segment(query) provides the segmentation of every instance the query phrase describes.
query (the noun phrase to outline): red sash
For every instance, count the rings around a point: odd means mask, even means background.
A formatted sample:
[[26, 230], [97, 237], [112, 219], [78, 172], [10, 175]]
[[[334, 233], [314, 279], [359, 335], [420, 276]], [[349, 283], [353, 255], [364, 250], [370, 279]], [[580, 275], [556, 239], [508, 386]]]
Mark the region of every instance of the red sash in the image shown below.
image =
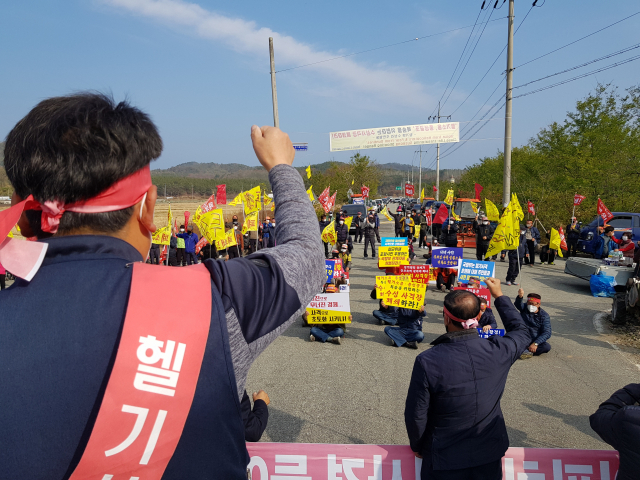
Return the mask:
[[[133, 479], [160, 480], [174, 452], [182, 433], [193, 399], [209, 332], [211, 313], [211, 279], [208, 270], [202, 265], [186, 268], [168, 268], [134, 263], [129, 301], [122, 334], [115, 362], [98, 415], [85, 451], [70, 480], [128, 480]], [[190, 298], [189, 314], [185, 317], [183, 306], [179, 299]], [[172, 295], [164, 294], [170, 285]]]

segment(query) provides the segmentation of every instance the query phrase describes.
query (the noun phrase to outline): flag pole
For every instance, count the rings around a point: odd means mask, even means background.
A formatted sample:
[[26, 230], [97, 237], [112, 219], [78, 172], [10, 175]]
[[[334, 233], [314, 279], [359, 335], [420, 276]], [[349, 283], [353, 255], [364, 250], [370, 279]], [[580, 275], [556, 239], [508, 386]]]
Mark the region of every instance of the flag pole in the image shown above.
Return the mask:
[[577, 195], [577, 190], [574, 195], [573, 209], [572, 218], [575, 217], [575, 195]]

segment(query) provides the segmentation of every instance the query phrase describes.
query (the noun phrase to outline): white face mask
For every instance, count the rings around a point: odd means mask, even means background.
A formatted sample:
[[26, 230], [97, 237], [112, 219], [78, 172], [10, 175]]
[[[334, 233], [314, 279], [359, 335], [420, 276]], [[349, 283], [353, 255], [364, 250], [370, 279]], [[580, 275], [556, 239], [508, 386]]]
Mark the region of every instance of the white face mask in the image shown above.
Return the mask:
[[533, 228], [532, 227], [532, 225], [527, 225], [527, 229]]
[[622, 236], [622, 240], [626, 241], [627, 239], [628, 241], [628, 236]]
[[487, 221], [483, 221], [483, 225], [489, 225], [489, 222]]
[[342, 253], [346, 253], [347, 251], [347, 249], [342, 249]]
[[185, 230], [184, 229], [180, 229], [180, 233], [184, 233]]
[[235, 231], [236, 230], [239, 228], [236, 226], [233, 227]]
[[274, 220], [272, 223], [272, 227], [273, 225], [275, 228], [276, 223]]
[[341, 219], [339, 222], [340, 225], [343, 225], [344, 223], [343, 219], [342, 221]]
[[536, 313], [538, 309], [538, 307], [534, 305], [528, 305], [527, 307], [530, 313]]
[[453, 225], [454, 223], [453, 219], [452, 221], [451, 219], [449, 222], [450, 225]]

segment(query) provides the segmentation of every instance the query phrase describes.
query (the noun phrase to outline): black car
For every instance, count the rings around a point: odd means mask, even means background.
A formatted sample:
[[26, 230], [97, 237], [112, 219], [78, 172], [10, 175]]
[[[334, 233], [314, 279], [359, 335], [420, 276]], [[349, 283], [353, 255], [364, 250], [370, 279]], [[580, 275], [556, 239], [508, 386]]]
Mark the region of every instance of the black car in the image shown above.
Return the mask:
[[[367, 214], [367, 209], [365, 205], [357, 204], [349, 204], [341, 206], [341, 210], [346, 211], [346, 215], [353, 217], [357, 215], [359, 211], [362, 215], [362, 219], [366, 218]], [[355, 234], [355, 226], [352, 222], [352, 225], [349, 231], [349, 234]]]

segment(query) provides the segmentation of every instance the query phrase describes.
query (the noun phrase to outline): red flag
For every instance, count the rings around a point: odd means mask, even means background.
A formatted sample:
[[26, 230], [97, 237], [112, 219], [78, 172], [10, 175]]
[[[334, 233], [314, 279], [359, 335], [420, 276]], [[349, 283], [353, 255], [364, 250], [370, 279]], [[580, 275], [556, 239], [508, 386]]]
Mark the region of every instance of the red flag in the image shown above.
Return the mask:
[[475, 199], [480, 199], [481, 197], [481, 192], [483, 191], [483, 187], [480, 184], [476, 183], [475, 184]]
[[370, 189], [368, 187], [364, 186], [361, 187], [362, 198], [367, 198], [369, 197], [369, 193]]
[[431, 226], [432, 224], [432, 216], [429, 209], [427, 209], [427, 211], [425, 213], [425, 217], [427, 226]]
[[559, 232], [560, 240], [560, 245], [561, 249], [566, 250], [568, 250], [568, 247], [566, 242], [564, 230], [561, 226], [558, 231]]
[[204, 235], [198, 242], [195, 247], [195, 253], [198, 254], [204, 246], [206, 246], [208, 242], [207, 238]]
[[535, 210], [535, 204], [530, 201], [528, 201], [528, 212], [535, 216], [536, 215]]
[[164, 245], [160, 256], [160, 264], [164, 264], [166, 260], [167, 256], [167, 252], [168, 246], [166, 245]]
[[218, 204], [222, 205], [226, 205], [226, 184], [222, 184], [217, 186], [216, 199]]
[[319, 202], [323, 205], [325, 204], [329, 197], [330, 193], [330, 187], [326, 187], [322, 193], [317, 197]]
[[175, 238], [175, 233], [177, 232], [178, 228], [177, 223], [177, 219], [174, 218], [174, 231], [173, 235]]
[[433, 192], [437, 192], [438, 190], [434, 184], [433, 187]]
[[449, 215], [449, 212], [447, 207], [443, 202], [439, 208], [434, 218], [433, 219], [433, 223], [438, 224], [443, 224], [447, 219]]
[[414, 193], [414, 186], [408, 183], [406, 184], [405, 185], [405, 196], [409, 197], [413, 197]]
[[185, 220], [185, 230], [188, 226], [190, 214], [190, 212], [186, 211], [184, 212]]
[[575, 194], [574, 199], [574, 205], [580, 205], [582, 202], [586, 197], [581, 195]]
[[202, 213], [206, 213], [212, 210], [217, 209], [216, 200], [216, 194], [212, 194], [208, 200], [203, 204], [201, 206]]
[[337, 193], [337, 190], [327, 201], [325, 205], [323, 205], [323, 206], [325, 213], [327, 213], [332, 210], [335, 204], [336, 197]]
[[606, 222], [613, 218], [613, 215], [601, 200], [602, 199], [598, 199], [597, 205], [597, 209], [598, 213], [603, 219], [604, 222]]

